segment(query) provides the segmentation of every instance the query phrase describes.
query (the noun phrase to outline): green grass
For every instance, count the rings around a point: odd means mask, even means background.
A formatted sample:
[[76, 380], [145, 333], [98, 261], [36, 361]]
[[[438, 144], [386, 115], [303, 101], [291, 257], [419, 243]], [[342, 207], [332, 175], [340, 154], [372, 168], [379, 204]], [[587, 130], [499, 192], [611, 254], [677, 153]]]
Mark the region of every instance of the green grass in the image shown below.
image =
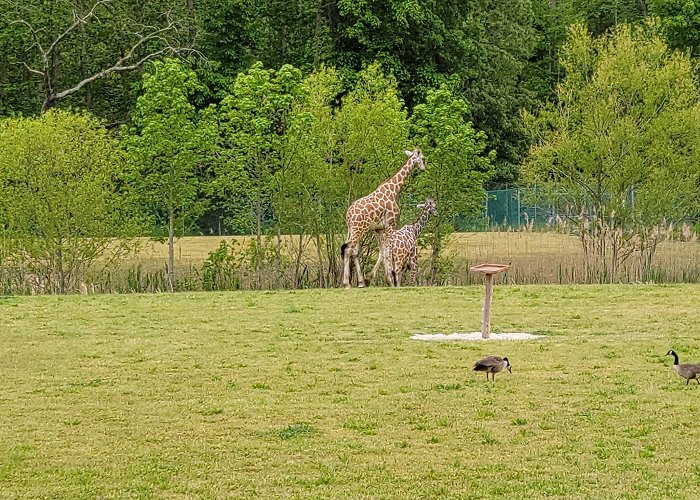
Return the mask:
[[[493, 304], [492, 331], [524, 331], [545, 335], [540, 341], [433, 343], [410, 340], [410, 334], [478, 331], [483, 287], [325, 290], [158, 295], [47, 296], [0, 298], [0, 498], [496, 498], [699, 498], [700, 466], [694, 458], [700, 442], [700, 387], [676, 377], [664, 352], [673, 347], [685, 362], [700, 361], [700, 286], [515, 286], [497, 285]], [[486, 354], [508, 355], [514, 371], [497, 375], [495, 383], [485, 383], [483, 374], [470, 371], [473, 361]]]

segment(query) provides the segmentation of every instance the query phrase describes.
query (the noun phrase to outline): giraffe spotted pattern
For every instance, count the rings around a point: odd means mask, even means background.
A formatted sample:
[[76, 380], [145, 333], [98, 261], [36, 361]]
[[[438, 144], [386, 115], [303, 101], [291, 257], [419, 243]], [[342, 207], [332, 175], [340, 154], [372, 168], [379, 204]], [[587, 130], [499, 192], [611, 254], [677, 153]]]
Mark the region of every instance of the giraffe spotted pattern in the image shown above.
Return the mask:
[[427, 198], [424, 204], [418, 206], [423, 209], [419, 217], [414, 223], [405, 225], [397, 231], [389, 231], [385, 240], [383, 252], [382, 251], [386, 281], [396, 287], [401, 286], [403, 271], [409, 270], [412, 285], [416, 285], [417, 263], [417, 240], [426, 225], [430, 215], [437, 215], [436, 202], [431, 198]]

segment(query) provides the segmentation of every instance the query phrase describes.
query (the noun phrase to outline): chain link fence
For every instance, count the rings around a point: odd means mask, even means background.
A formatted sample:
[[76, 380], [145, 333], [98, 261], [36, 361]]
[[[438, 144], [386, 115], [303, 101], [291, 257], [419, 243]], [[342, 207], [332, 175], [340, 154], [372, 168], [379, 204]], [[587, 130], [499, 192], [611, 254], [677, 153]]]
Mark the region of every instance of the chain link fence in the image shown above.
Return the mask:
[[538, 200], [536, 188], [508, 188], [503, 189], [487, 191], [483, 206], [482, 213], [476, 217], [462, 218], [458, 221], [457, 227], [458, 231], [474, 231], [490, 229], [496, 229], [519, 228], [524, 226], [541, 227], [552, 223], [552, 220], [557, 216], [553, 207], [538, 205], [534, 200]]

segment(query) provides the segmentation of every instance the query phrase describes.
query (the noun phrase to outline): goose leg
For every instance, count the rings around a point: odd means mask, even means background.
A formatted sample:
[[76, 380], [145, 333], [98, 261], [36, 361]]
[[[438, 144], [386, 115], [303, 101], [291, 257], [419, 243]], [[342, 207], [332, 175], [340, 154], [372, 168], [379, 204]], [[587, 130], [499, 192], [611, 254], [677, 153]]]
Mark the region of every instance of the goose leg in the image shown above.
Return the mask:
[[689, 383], [689, 380], [691, 379], [686, 379], [686, 385], [690, 384]]

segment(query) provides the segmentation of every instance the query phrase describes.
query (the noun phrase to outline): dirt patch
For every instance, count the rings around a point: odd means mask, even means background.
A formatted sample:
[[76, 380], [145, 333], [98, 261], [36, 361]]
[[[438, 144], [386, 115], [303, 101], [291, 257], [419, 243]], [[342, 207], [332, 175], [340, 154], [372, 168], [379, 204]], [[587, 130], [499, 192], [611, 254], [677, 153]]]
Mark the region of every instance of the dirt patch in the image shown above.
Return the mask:
[[545, 336], [521, 332], [503, 333], [491, 333], [488, 339], [483, 339], [480, 332], [473, 332], [469, 333], [435, 334], [413, 334], [410, 339], [425, 341], [480, 341], [503, 340], [530, 340], [543, 338]]

